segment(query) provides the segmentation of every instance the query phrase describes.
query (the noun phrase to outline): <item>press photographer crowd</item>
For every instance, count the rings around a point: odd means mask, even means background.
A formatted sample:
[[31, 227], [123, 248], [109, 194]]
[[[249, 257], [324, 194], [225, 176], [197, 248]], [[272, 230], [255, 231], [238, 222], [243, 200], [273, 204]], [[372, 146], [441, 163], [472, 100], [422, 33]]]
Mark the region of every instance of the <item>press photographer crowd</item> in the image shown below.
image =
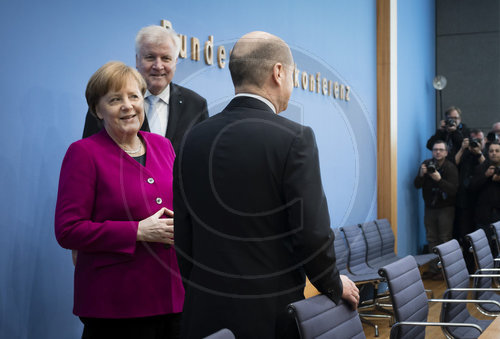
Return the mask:
[[[429, 249], [455, 238], [462, 244], [462, 248], [466, 248], [464, 241], [464, 236], [480, 228], [484, 229], [491, 243], [492, 237], [489, 225], [500, 220], [500, 122], [494, 123], [491, 130], [487, 132], [486, 137], [481, 129], [469, 129], [461, 120], [461, 111], [458, 107], [452, 106], [446, 110], [445, 115], [434, 135], [427, 140], [427, 148], [432, 151], [432, 158], [423, 161], [414, 182], [416, 189], [422, 188], [422, 193], [425, 205], [424, 222]], [[441, 280], [442, 276], [435, 261], [429, 266], [429, 270], [423, 273], [423, 278], [437, 280]], [[463, 250], [469, 270], [472, 271], [474, 266], [473, 259], [469, 251]], [[496, 246], [491, 246], [493, 253], [497, 254]]]

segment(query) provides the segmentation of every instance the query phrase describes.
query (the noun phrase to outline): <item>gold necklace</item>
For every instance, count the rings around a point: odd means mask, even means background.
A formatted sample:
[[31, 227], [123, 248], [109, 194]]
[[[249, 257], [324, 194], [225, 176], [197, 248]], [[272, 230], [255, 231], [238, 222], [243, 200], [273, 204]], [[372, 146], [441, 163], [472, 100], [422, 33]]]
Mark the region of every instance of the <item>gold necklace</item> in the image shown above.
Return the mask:
[[119, 145], [122, 149], [124, 151], [128, 154], [135, 154], [140, 152], [142, 148], [142, 143], [140, 140], [139, 147], [135, 150], [129, 150], [125, 149], [123, 145], [119, 144]]

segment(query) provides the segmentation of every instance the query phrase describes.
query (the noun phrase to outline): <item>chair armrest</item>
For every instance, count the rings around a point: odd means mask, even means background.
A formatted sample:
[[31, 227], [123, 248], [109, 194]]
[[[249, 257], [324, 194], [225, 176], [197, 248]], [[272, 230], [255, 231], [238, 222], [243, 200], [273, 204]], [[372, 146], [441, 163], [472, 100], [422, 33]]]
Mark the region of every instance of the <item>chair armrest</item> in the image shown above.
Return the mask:
[[500, 274], [470, 274], [469, 277], [472, 278], [499, 278], [500, 276]]
[[474, 292], [485, 292], [489, 291], [494, 292], [500, 292], [500, 288], [485, 288], [471, 287], [469, 288], [454, 288], [448, 289], [443, 293], [443, 297], [448, 294], [448, 292], [454, 291], [465, 292], [471, 291]]
[[479, 334], [483, 332], [482, 328], [476, 324], [464, 323], [460, 323], [438, 322], [410, 322], [404, 321], [406, 322], [398, 322], [393, 325], [391, 329], [391, 333], [396, 328], [402, 326], [433, 326], [460, 327], [470, 327], [474, 328], [479, 331]]
[[473, 304], [482, 303], [487, 303], [494, 304], [500, 307], [500, 302], [493, 300], [488, 300], [468, 299], [429, 299], [428, 302], [432, 302], [449, 303], [475, 303]]
[[500, 272], [500, 268], [482, 268], [484, 269], [480, 269], [475, 272], [475, 274], [478, 274], [482, 272], [487, 272], [491, 271], [496, 272]]

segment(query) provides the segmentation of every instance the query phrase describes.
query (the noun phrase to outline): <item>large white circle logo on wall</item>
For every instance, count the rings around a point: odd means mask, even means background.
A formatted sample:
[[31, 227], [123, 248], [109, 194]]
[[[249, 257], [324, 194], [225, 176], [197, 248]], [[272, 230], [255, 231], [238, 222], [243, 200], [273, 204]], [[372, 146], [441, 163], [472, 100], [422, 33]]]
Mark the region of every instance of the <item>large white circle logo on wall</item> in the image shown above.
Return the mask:
[[[321, 59], [300, 48], [290, 46], [298, 71], [298, 87], [294, 88], [287, 110], [280, 114], [291, 120], [312, 127], [318, 144], [323, 185], [328, 201], [332, 227], [355, 224], [376, 218], [376, 191], [377, 187], [376, 172], [377, 161], [376, 150], [376, 134], [374, 124], [367, 109], [354, 88], [350, 87], [348, 95], [349, 100], [334, 97], [333, 92], [323, 94], [321, 79], [325, 78], [332, 83], [348, 85], [338, 72]], [[207, 99], [210, 116], [223, 110], [235, 93], [228, 70], [229, 52], [237, 39], [227, 41], [218, 41], [216, 46], [224, 46], [228, 56], [225, 68], [221, 69], [216, 64], [207, 66], [203, 60], [191, 61], [189, 53], [186, 59], [179, 59], [174, 82], [198, 92]], [[307, 72], [307, 85], [303, 87], [303, 72]], [[309, 81], [315, 79], [315, 89], [310, 91]]]

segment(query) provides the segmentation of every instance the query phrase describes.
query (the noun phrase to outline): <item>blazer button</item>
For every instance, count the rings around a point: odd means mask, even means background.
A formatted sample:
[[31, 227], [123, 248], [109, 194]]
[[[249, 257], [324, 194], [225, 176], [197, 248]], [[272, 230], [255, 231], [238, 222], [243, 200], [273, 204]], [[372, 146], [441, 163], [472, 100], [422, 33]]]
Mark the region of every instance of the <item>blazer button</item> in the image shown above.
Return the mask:
[[152, 184], [156, 181], [151, 177], [147, 179], [147, 182], [150, 184]]
[[156, 199], [156, 203], [160, 205], [162, 203], [162, 199], [159, 197], [157, 198]]

